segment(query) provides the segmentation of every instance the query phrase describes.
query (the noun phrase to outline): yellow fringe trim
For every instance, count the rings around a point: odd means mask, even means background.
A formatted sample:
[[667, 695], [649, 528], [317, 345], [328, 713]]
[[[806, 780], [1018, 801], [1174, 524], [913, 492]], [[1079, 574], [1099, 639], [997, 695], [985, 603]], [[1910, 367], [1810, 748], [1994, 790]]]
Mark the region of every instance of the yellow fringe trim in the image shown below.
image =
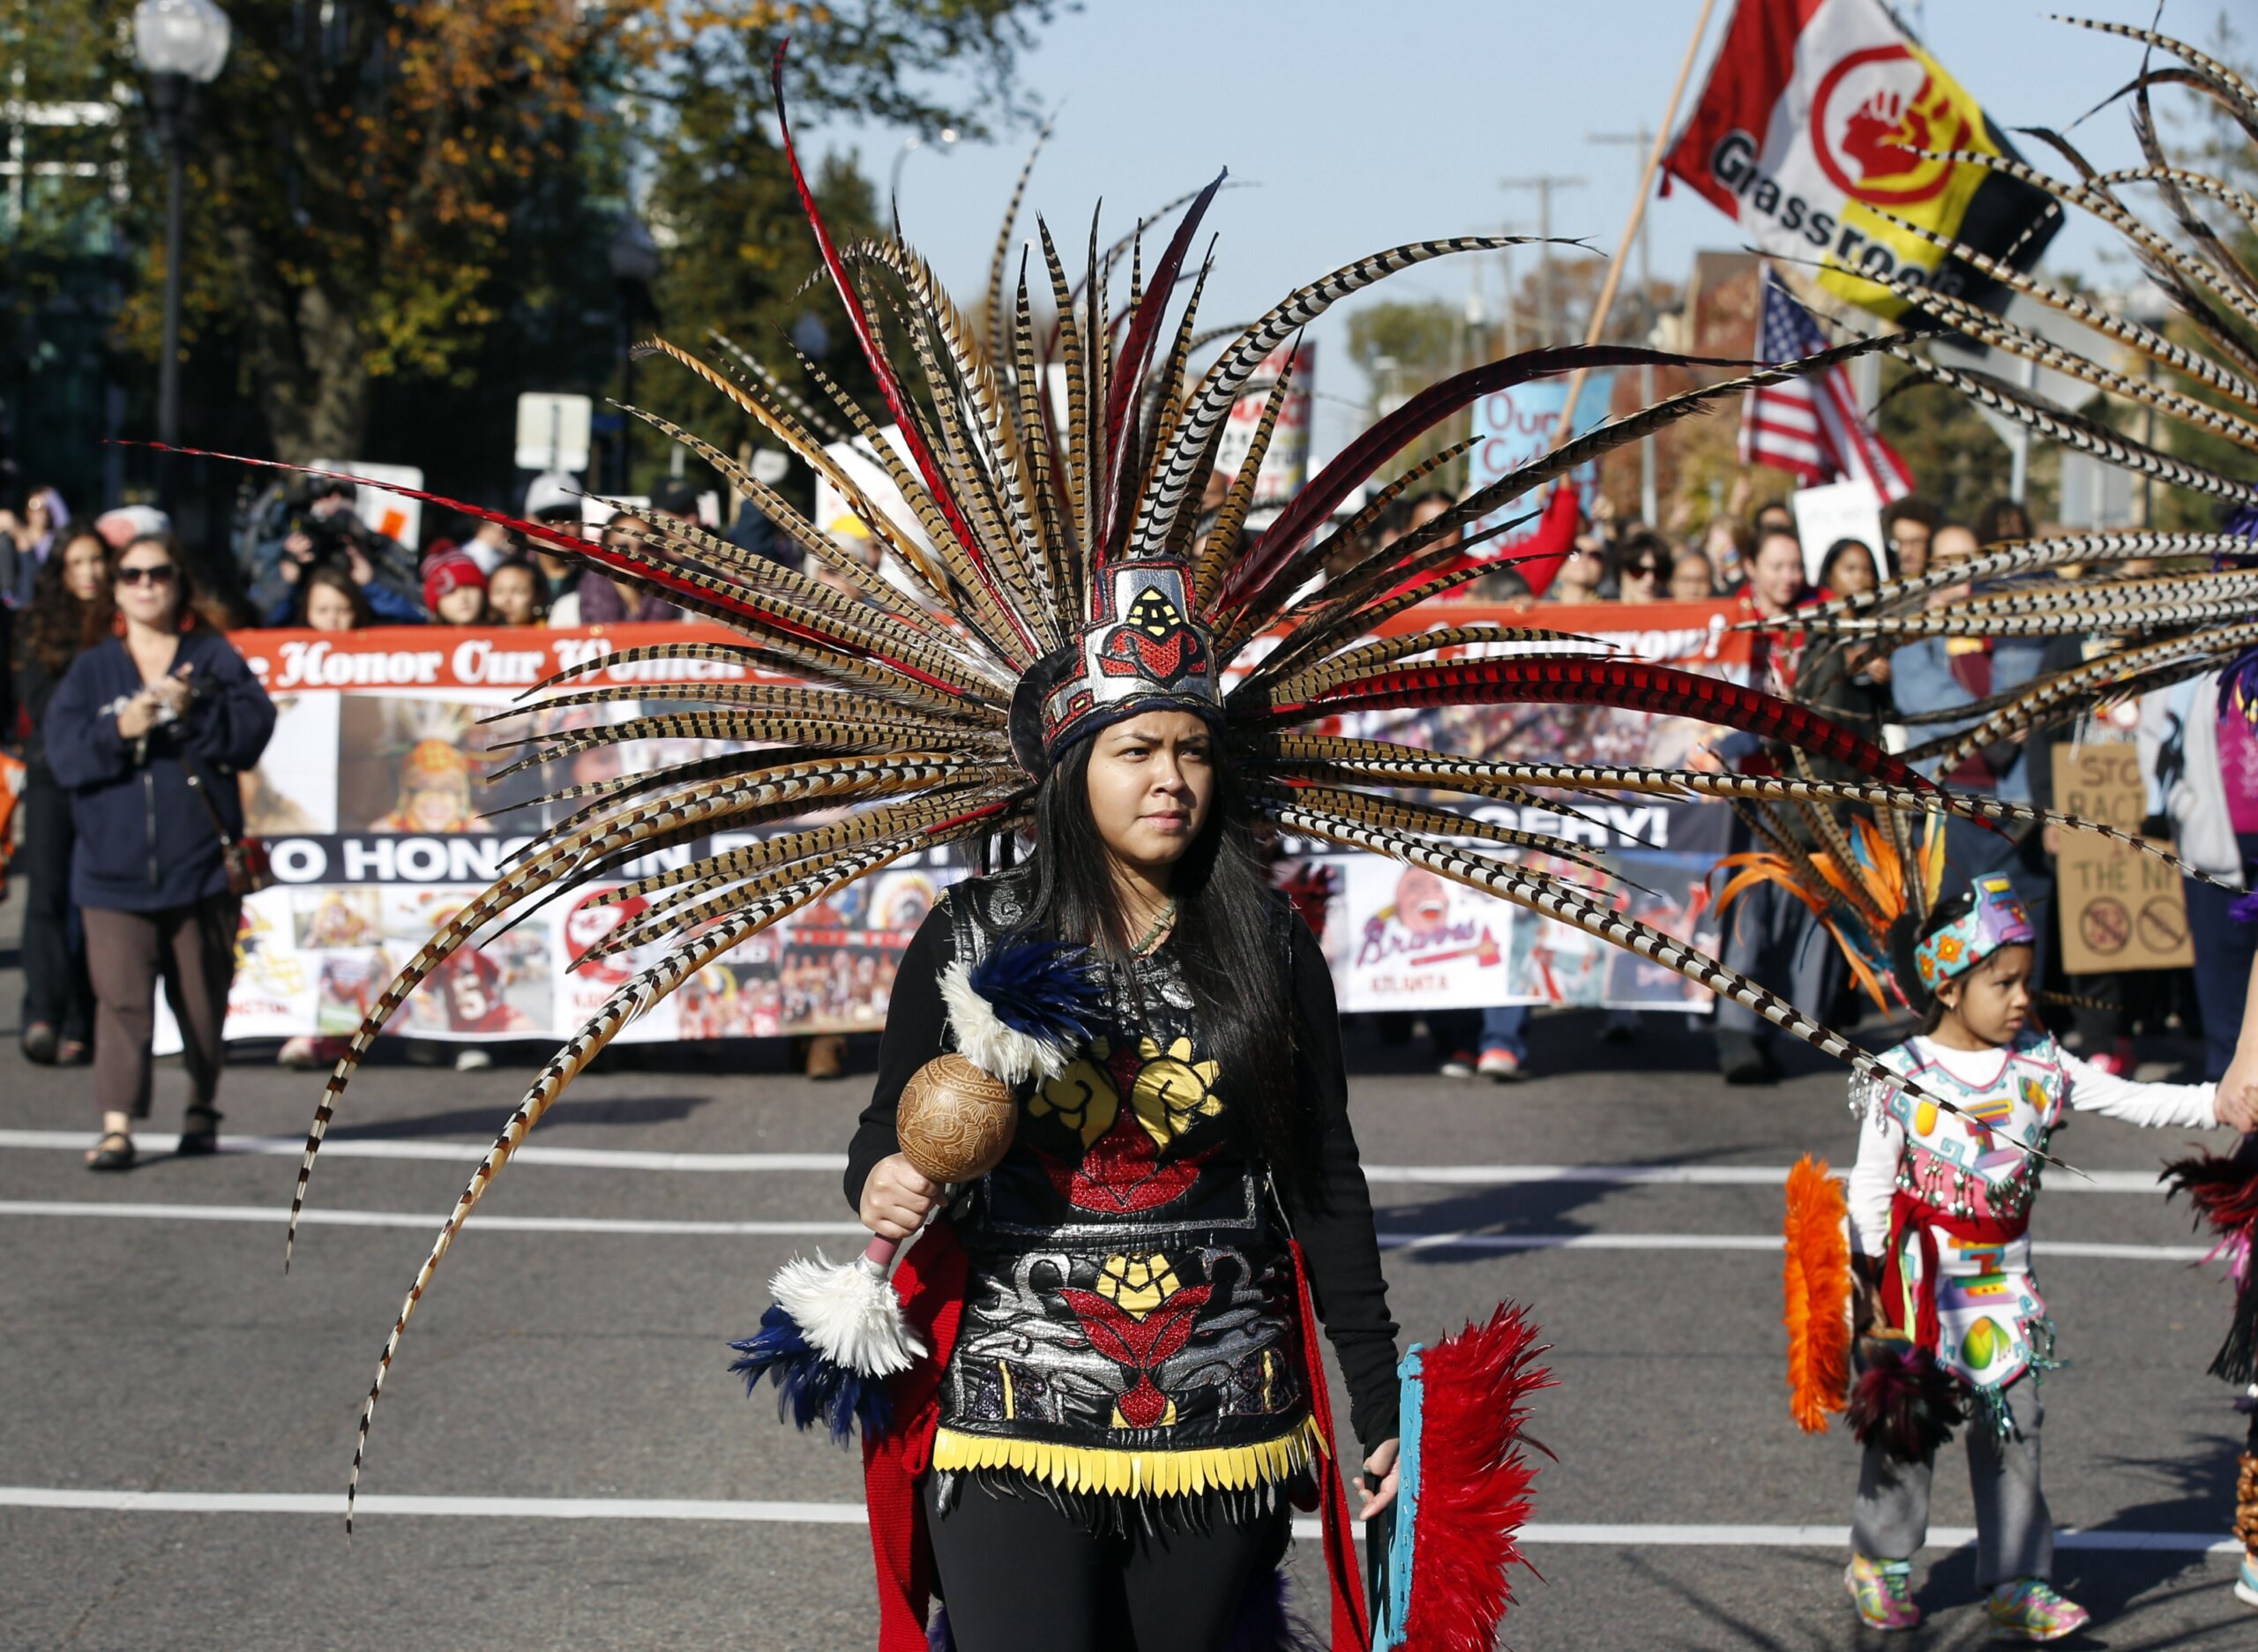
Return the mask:
[[1252, 1446], [1180, 1450], [1121, 1450], [1060, 1445], [1035, 1439], [991, 1438], [942, 1428], [937, 1431], [931, 1461], [937, 1470], [1011, 1469], [1043, 1483], [1075, 1491], [1131, 1495], [1193, 1495], [1213, 1489], [1239, 1490], [1283, 1480], [1307, 1467], [1323, 1446], [1313, 1417], [1305, 1417], [1286, 1435]]

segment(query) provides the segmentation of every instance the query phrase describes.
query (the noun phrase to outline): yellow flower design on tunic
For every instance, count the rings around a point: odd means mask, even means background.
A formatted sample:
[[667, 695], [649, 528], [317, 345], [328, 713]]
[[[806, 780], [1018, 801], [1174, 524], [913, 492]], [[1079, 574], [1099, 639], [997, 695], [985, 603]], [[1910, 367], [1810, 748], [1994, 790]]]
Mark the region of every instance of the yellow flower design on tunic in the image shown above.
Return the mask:
[[1222, 1103], [1211, 1088], [1220, 1069], [1217, 1061], [1194, 1061], [1192, 1039], [1179, 1035], [1164, 1052], [1154, 1039], [1140, 1038], [1139, 1054], [1143, 1063], [1133, 1084], [1130, 1103], [1138, 1121], [1158, 1146], [1164, 1147], [1200, 1117], [1220, 1113]]
[[1095, 1290], [1133, 1318], [1140, 1319], [1181, 1288], [1169, 1259], [1162, 1252], [1141, 1258], [1118, 1254], [1109, 1257], [1102, 1266]]
[[1051, 1115], [1079, 1134], [1087, 1149], [1112, 1126], [1119, 1109], [1119, 1095], [1105, 1067], [1112, 1050], [1109, 1040], [1102, 1035], [1092, 1040], [1086, 1052], [1057, 1077], [1047, 1080], [1026, 1103], [1029, 1115], [1037, 1118]]

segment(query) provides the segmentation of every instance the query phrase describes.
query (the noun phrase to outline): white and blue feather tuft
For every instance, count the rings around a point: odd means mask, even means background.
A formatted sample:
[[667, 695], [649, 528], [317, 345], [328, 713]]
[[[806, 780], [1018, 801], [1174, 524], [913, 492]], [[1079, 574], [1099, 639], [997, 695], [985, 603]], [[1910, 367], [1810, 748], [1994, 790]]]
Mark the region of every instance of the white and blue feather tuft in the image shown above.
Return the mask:
[[976, 963], [956, 962], [942, 972], [941, 990], [960, 1053], [995, 1079], [1012, 1084], [1059, 1075], [1087, 1040], [1100, 1007], [1097, 981], [1088, 948], [1053, 942], [1019, 942], [996, 948]]

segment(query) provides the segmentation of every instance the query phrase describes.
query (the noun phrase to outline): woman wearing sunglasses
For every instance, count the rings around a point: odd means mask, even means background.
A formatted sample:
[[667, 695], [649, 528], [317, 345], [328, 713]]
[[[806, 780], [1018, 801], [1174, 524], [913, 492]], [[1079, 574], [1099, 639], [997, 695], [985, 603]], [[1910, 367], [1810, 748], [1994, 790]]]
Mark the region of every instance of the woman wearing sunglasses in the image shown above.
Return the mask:
[[130, 1169], [135, 1161], [132, 1125], [150, 1113], [154, 990], [161, 978], [181, 1031], [191, 1094], [177, 1149], [184, 1157], [215, 1150], [219, 1118], [215, 1104], [240, 902], [230, 891], [221, 828], [234, 839], [243, 830], [237, 772], [257, 764], [275, 724], [274, 706], [226, 638], [198, 617], [191, 580], [170, 534], [142, 534], [116, 554], [102, 598], [109, 635], [71, 663], [48, 711], [48, 756], [58, 781], [73, 792], [76, 829], [71, 893], [82, 910], [96, 1009], [93, 1081], [103, 1134], [87, 1163], [100, 1171]]

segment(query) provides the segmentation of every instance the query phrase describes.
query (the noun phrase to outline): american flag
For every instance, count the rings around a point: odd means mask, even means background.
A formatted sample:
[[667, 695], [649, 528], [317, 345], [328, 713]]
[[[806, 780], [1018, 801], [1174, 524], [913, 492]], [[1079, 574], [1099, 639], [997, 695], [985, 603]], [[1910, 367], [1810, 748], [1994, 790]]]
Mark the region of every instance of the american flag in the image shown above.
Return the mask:
[[[1843, 479], [1868, 480], [1884, 504], [1911, 493], [1913, 483], [1904, 462], [1872, 429], [1858, 408], [1846, 369], [1839, 364], [1821, 374], [1749, 391], [1745, 399], [1738, 445], [1741, 462], [1765, 464], [1793, 473], [1806, 485]], [[1767, 363], [1795, 360], [1825, 349], [1830, 342], [1813, 316], [1798, 302], [1768, 265], [1763, 273], [1757, 354]]]

